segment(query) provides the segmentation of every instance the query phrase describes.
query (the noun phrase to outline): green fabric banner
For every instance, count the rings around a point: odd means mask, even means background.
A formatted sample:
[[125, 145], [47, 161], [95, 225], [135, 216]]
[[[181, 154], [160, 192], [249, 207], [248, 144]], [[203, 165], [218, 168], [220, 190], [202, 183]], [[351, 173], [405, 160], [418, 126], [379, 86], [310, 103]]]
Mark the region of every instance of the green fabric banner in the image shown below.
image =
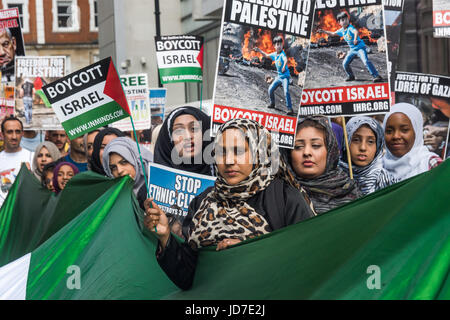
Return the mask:
[[115, 181], [92, 172], [86, 172], [79, 174], [70, 180], [66, 188], [58, 196], [44, 188], [32, 173], [23, 165], [0, 211], [0, 267], [30, 252], [36, 248], [101, 196], [108, 189], [114, 185]]
[[[448, 182], [450, 178], [450, 162], [447, 161], [431, 171], [385, 189], [322, 215], [219, 252], [214, 247], [201, 249], [193, 287], [187, 291], [178, 290], [161, 270], [155, 258], [156, 240], [142, 225], [143, 212], [138, 206], [132, 192], [132, 182], [129, 178], [111, 180], [112, 186], [107, 188], [90, 176], [77, 176], [77, 185], [85, 189], [84, 196], [96, 189], [100, 195], [32, 253], [27, 286], [27, 299], [286, 299], [450, 299], [450, 206], [448, 200]], [[80, 289], [72, 289], [67, 284], [72, 276], [71, 265], [80, 269]], [[72, 204], [80, 201], [67, 191], [66, 196], [73, 199]], [[14, 215], [21, 214], [8, 199]]]

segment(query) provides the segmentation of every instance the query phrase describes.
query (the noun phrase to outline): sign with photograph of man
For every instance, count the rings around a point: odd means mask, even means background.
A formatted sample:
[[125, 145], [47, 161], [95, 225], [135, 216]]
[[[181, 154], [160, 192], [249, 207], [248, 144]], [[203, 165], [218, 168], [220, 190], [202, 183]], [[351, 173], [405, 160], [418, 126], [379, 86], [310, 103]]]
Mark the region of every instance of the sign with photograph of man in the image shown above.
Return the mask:
[[25, 56], [24, 43], [19, 18], [19, 12], [17, 8], [12, 8], [10, 9], [0, 10], [0, 61], [1, 83], [15, 82], [15, 56]]

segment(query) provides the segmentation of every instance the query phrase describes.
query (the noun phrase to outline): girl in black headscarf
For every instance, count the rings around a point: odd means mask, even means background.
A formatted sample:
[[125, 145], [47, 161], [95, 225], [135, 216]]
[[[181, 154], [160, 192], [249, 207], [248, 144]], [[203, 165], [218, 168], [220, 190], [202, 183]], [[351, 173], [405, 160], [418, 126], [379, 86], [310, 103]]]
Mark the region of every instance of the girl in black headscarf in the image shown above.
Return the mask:
[[[272, 140], [270, 132], [256, 121], [245, 119], [234, 119], [224, 124], [219, 128], [215, 143], [214, 167], [218, 175], [214, 186], [207, 189], [190, 203], [188, 214], [183, 222], [183, 234], [186, 242], [181, 244], [171, 236], [166, 215], [148, 198], [145, 203], [147, 216], [145, 222], [148, 229], [156, 233], [160, 241], [157, 259], [161, 267], [177, 286], [183, 289], [189, 288], [193, 280], [197, 258], [197, 248], [217, 245], [217, 250], [224, 249], [239, 242], [259, 236], [314, 216], [309, 204], [299, 191], [280, 179], [276, 177], [280, 163], [278, 146]], [[150, 202], [153, 207], [149, 207]]]
[[338, 166], [340, 155], [338, 144], [334, 133], [327, 119], [322, 116], [313, 116], [304, 118], [299, 120], [295, 142], [293, 150], [287, 149], [282, 149], [282, 156], [286, 164], [286, 171], [280, 174], [281, 177], [297, 188], [304, 188], [311, 200], [317, 213], [323, 213], [358, 198], [362, 195], [355, 180], [351, 180]]
[[176, 109], [169, 114], [162, 126], [154, 150], [154, 162], [160, 164], [173, 168], [190, 172], [207, 175], [213, 175], [212, 159], [211, 155], [212, 147], [212, 142], [209, 131], [210, 127], [210, 117], [198, 109], [190, 106], [185, 106]]
[[102, 161], [102, 154], [105, 147], [112, 139], [125, 136], [125, 134], [120, 130], [115, 128], [107, 127], [99, 132], [95, 138], [93, 145], [92, 157], [89, 162], [89, 166], [91, 170], [102, 175], [107, 176], [103, 168]]

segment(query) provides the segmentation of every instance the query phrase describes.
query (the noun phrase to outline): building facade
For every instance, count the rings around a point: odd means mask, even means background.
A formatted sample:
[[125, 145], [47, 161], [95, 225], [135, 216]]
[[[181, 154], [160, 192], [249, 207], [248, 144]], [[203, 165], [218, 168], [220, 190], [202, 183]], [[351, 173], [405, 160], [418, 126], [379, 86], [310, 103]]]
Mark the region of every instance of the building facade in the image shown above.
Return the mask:
[[25, 45], [26, 55], [33, 56], [53, 56], [57, 55], [66, 56], [67, 66], [67, 72], [72, 72], [77, 70], [97, 61], [99, 56], [98, 41], [98, 0], [0, 0], [0, 8], [7, 8], [18, 7]]
[[[178, 105], [200, 100], [200, 93], [202, 92], [203, 100], [212, 99], [220, 33], [220, 27], [222, 15], [223, 0], [156, 0], [152, 1], [132, 0], [101, 0], [99, 4], [99, 36], [100, 58], [111, 56], [120, 74], [147, 73], [150, 87], [159, 87], [157, 64], [156, 60], [155, 37], [158, 31], [156, 13], [159, 13], [159, 29], [160, 35], [174, 35], [187, 34], [204, 36], [204, 46], [203, 91], [200, 84], [194, 83], [177, 83], [164, 85], [167, 90], [167, 106]], [[159, 10], [156, 9], [159, 3]]]

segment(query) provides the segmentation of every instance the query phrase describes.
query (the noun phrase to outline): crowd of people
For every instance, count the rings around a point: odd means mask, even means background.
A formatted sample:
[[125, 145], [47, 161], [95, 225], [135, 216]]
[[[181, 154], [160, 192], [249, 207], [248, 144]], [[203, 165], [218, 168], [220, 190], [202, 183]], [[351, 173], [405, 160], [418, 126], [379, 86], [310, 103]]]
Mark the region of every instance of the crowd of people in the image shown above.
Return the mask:
[[[25, 162], [43, 187], [56, 194], [61, 192], [73, 176], [88, 170], [113, 178], [129, 175], [134, 181], [133, 192], [145, 214], [145, 226], [160, 239], [156, 255], [161, 267], [177, 286], [187, 290], [192, 284], [196, 264], [198, 248], [215, 245], [219, 250], [321, 214], [393, 184], [436, 167], [443, 160], [424, 146], [423, 121], [420, 111], [414, 106], [406, 103], [400, 103], [393, 106], [382, 123], [370, 116], [354, 116], [346, 124], [348, 145], [343, 139], [339, 126], [322, 116], [309, 116], [298, 120], [294, 149], [280, 149], [273, 139], [271, 133], [256, 121], [245, 119], [232, 119], [219, 128], [215, 138], [211, 138], [210, 117], [199, 109], [187, 106], [176, 109], [170, 113], [152, 138], [152, 148], [138, 147], [129, 134], [110, 127], [92, 131], [79, 138], [69, 141], [64, 131], [48, 131], [45, 140], [38, 144], [32, 152], [22, 147], [23, 127], [19, 119], [12, 117], [5, 118], [0, 125], [4, 141], [4, 150], [0, 154], [0, 171], [18, 173], [21, 163]], [[148, 164], [152, 162], [184, 171], [216, 177], [216, 183], [191, 201], [187, 217], [181, 219], [168, 215], [148, 196]], [[184, 239], [184, 243], [174, 240], [173, 233]]]

